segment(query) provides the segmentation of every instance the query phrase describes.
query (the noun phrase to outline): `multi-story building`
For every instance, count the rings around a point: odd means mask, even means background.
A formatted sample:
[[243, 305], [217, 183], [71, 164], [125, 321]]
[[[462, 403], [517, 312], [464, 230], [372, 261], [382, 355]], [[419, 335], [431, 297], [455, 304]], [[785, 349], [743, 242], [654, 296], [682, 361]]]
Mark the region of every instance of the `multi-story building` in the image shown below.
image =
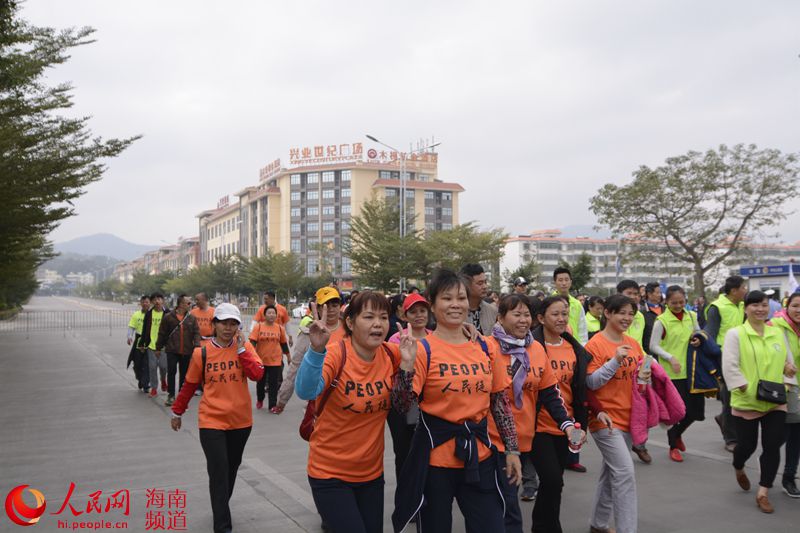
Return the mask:
[[200, 240], [197, 236], [188, 238], [180, 238], [177, 244], [164, 246], [152, 251], [146, 252], [143, 256], [133, 260], [116, 264], [113, 269], [113, 276], [125, 283], [132, 281], [135, 272], [142, 271], [152, 275], [167, 272], [186, 272], [200, 265]]
[[[532, 260], [538, 263], [541, 269], [540, 276], [536, 283], [542, 285], [552, 284], [552, 273], [562, 259], [573, 265], [584, 252], [592, 259], [593, 276], [590, 286], [612, 289], [620, 279], [633, 279], [642, 284], [655, 281], [686, 286], [690, 278], [685, 271], [685, 265], [670, 259], [666, 252], [662, 255], [663, 261], [658, 265], [643, 261], [636, 260], [628, 244], [620, 244], [617, 240], [583, 237], [563, 238], [559, 229], [535, 230], [527, 235], [521, 235], [507, 239], [504, 249], [504, 255], [500, 265], [500, 272], [513, 271]], [[617, 257], [620, 257], [619, 274], [617, 270]], [[651, 243], [657, 248], [659, 243]]]
[[434, 153], [402, 154], [369, 148], [365, 151], [362, 142], [289, 150], [289, 168], [284, 168], [278, 159], [261, 169], [259, 183], [235, 193], [238, 202], [221, 201], [216, 209], [198, 214], [202, 262], [212, 262], [220, 258], [236, 254], [246, 257], [264, 256], [269, 249], [275, 252], [293, 252], [300, 257], [309, 276], [325, 271], [343, 280], [352, 278], [351, 263], [345, 252], [352, 217], [357, 216], [365, 202], [376, 197], [397, 203], [400, 195], [401, 159], [405, 158], [405, 189], [407, 214], [417, 217], [408, 231], [421, 230], [426, 232], [450, 229], [459, 222], [458, 194], [464, 190], [459, 184], [438, 179], [438, 156]]

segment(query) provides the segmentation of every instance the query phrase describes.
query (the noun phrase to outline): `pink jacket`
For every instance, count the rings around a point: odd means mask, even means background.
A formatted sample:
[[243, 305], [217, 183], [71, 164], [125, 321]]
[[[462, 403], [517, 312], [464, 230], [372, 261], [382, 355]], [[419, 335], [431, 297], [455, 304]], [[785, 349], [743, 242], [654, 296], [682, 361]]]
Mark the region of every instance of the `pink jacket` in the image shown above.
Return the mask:
[[[637, 380], [633, 380], [632, 406], [631, 410], [630, 429], [633, 444], [637, 446], [645, 443], [648, 438], [648, 429], [662, 423], [669, 425], [676, 424], [685, 417], [686, 409], [683, 400], [664, 369], [654, 360], [651, 365], [652, 377], [652, 385], [647, 387], [644, 394], [639, 391]], [[637, 368], [637, 373], [643, 362], [644, 358]]]

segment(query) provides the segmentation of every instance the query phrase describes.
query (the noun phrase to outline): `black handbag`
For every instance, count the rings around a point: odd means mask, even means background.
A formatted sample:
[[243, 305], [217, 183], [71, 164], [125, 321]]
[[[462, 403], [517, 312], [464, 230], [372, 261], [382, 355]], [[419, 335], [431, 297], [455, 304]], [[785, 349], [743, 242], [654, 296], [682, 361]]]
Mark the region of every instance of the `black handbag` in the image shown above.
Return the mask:
[[758, 379], [756, 398], [759, 400], [780, 405], [787, 404], [786, 387], [783, 383], [774, 382], [760, 379], [760, 374], [758, 370], [758, 363], [754, 346], [748, 334], [748, 339], [751, 345], [756, 372]]

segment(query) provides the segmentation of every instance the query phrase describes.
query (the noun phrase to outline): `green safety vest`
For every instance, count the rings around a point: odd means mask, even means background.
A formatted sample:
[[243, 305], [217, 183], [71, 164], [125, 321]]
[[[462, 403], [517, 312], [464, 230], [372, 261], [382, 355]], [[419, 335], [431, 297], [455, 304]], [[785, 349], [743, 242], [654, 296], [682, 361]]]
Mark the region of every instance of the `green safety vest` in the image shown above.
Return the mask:
[[143, 324], [145, 313], [140, 310], [133, 313], [129, 322], [129, 327], [134, 329], [137, 334], [141, 335], [143, 327]]
[[643, 335], [645, 327], [645, 322], [644, 315], [637, 310], [633, 321], [626, 332], [627, 335], [635, 339], [644, 352], [645, 348], [643, 345]]
[[684, 311], [683, 318], [684, 319], [680, 320], [668, 307], [656, 320], [662, 323], [665, 331], [665, 335], [658, 345], [676, 359], [681, 365], [681, 370], [678, 374], [674, 372], [671, 365], [665, 361], [662, 366], [671, 379], [687, 379], [686, 361], [689, 342], [694, 331], [695, 317], [691, 311]]
[[759, 379], [783, 384], [783, 373], [787, 355], [785, 337], [780, 327], [765, 325], [764, 337], [757, 334], [748, 322], [737, 327], [739, 338], [739, 364], [740, 370], [748, 382], [747, 390], [741, 392], [738, 388], [731, 391], [731, 406], [737, 409], [761, 412], [766, 412], [776, 407], [774, 403], [757, 400], [757, 387]]
[[585, 315], [587, 326], [587, 333], [599, 332], [601, 328], [601, 324], [599, 319], [595, 317], [591, 313], [587, 312]]
[[[737, 307], [726, 295], [722, 294], [713, 302], [708, 306], [716, 306], [720, 314], [721, 321], [718, 335], [716, 341], [719, 346], [723, 347], [725, 335], [731, 328], [741, 325], [744, 321], [744, 303], [740, 302]], [[706, 310], [706, 316], [707, 318], [708, 308]]]
[[796, 367], [800, 368], [800, 339], [786, 319], [782, 317], [778, 317], [771, 319], [771, 324], [779, 328], [785, 332], [785, 337], [788, 339], [789, 345], [793, 355]]

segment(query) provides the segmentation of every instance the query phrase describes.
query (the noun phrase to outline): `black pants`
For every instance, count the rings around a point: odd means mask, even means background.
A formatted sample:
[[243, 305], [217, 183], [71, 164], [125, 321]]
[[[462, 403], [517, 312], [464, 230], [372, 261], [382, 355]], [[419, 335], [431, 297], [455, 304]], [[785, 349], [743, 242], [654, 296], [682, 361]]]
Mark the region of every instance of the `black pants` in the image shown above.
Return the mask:
[[176, 395], [175, 383], [176, 371], [179, 373], [179, 391], [185, 380], [185, 376], [187, 372], [191, 358], [191, 355], [182, 355], [174, 353], [166, 353], [167, 357], [167, 379], [168, 395], [172, 397]]
[[344, 481], [337, 479], [320, 479], [309, 477], [309, 483], [317, 509], [321, 516], [323, 521], [333, 533], [383, 533], [384, 487], [384, 477], [382, 475], [375, 480], [357, 483]]
[[780, 457], [780, 449], [784, 440], [786, 428], [785, 421], [786, 413], [782, 411], [773, 411], [755, 420], [745, 420], [744, 418], [733, 416], [737, 435], [737, 443], [733, 453], [733, 465], [735, 469], [743, 469], [746, 462], [756, 450], [758, 443], [758, 436], [759, 424], [761, 427], [761, 438], [762, 452], [759, 458], [761, 472], [759, 486], [771, 488], [779, 467]]
[[704, 394], [690, 393], [689, 379], [675, 379], [671, 381], [676, 388], [684, 402], [686, 409], [685, 417], [677, 424], [673, 426], [667, 431], [668, 441], [671, 450], [677, 448], [677, 441], [694, 421], [701, 421], [705, 419], [705, 398]]
[[[505, 506], [504, 525], [505, 526], [504, 533], [522, 533], [523, 520], [519, 500], [519, 486], [506, 482], [500, 485]], [[497, 456], [504, 471], [506, 466], [506, 456], [502, 454]]]
[[737, 425], [731, 412], [730, 401], [730, 392], [724, 382], [722, 381], [718, 397], [722, 404], [722, 409], [720, 414], [722, 425], [721, 429], [723, 438], [726, 444], [735, 444], [737, 441]]
[[[137, 381], [138, 388], [147, 391], [150, 386], [149, 368], [148, 357], [146, 350], [140, 350], [136, 348], [136, 344], [134, 344], [133, 353], [133, 361], [134, 371]], [[139, 337], [137, 334], [137, 344]]]
[[452, 529], [452, 506], [454, 497], [464, 517], [466, 533], [500, 533], [504, 532], [503, 503], [498, 487], [503, 481], [495, 476], [495, 458], [490, 457], [479, 464], [480, 480], [474, 484], [465, 482], [463, 468], [451, 468], [429, 467], [424, 492], [426, 503], [420, 511], [418, 523], [418, 533], [449, 533]]
[[560, 514], [560, 508], [563, 485], [563, 471], [570, 461], [570, 455], [567, 436], [558, 436], [546, 433], [537, 433], [533, 441], [532, 453], [534, 466], [540, 479], [538, 493], [532, 513], [533, 523], [532, 529], [538, 533], [561, 533]]
[[283, 365], [279, 366], [264, 366], [264, 373], [262, 377], [256, 384], [257, 400], [262, 403], [267, 394], [269, 398], [268, 403], [268, 409], [277, 406], [277, 398], [283, 371]]
[[200, 442], [206, 457], [209, 480], [209, 486], [214, 528], [214, 533], [222, 533], [232, 529], [232, 521], [229, 506], [229, 501], [233, 491], [238, 469], [241, 463], [243, 452], [252, 428], [248, 427], [240, 429], [231, 430], [199, 429]]
[[795, 478], [800, 460], [800, 423], [786, 423], [786, 435], [785, 440], [786, 444], [785, 451], [785, 462], [783, 476], [783, 482], [791, 481]]
[[416, 425], [408, 424], [406, 414], [392, 409], [388, 412], [387, 421], [391, 435], [395, 461], [396, 479], [400, 478], [400, 472], [411, 447], [411, 442], [413, 438]]

